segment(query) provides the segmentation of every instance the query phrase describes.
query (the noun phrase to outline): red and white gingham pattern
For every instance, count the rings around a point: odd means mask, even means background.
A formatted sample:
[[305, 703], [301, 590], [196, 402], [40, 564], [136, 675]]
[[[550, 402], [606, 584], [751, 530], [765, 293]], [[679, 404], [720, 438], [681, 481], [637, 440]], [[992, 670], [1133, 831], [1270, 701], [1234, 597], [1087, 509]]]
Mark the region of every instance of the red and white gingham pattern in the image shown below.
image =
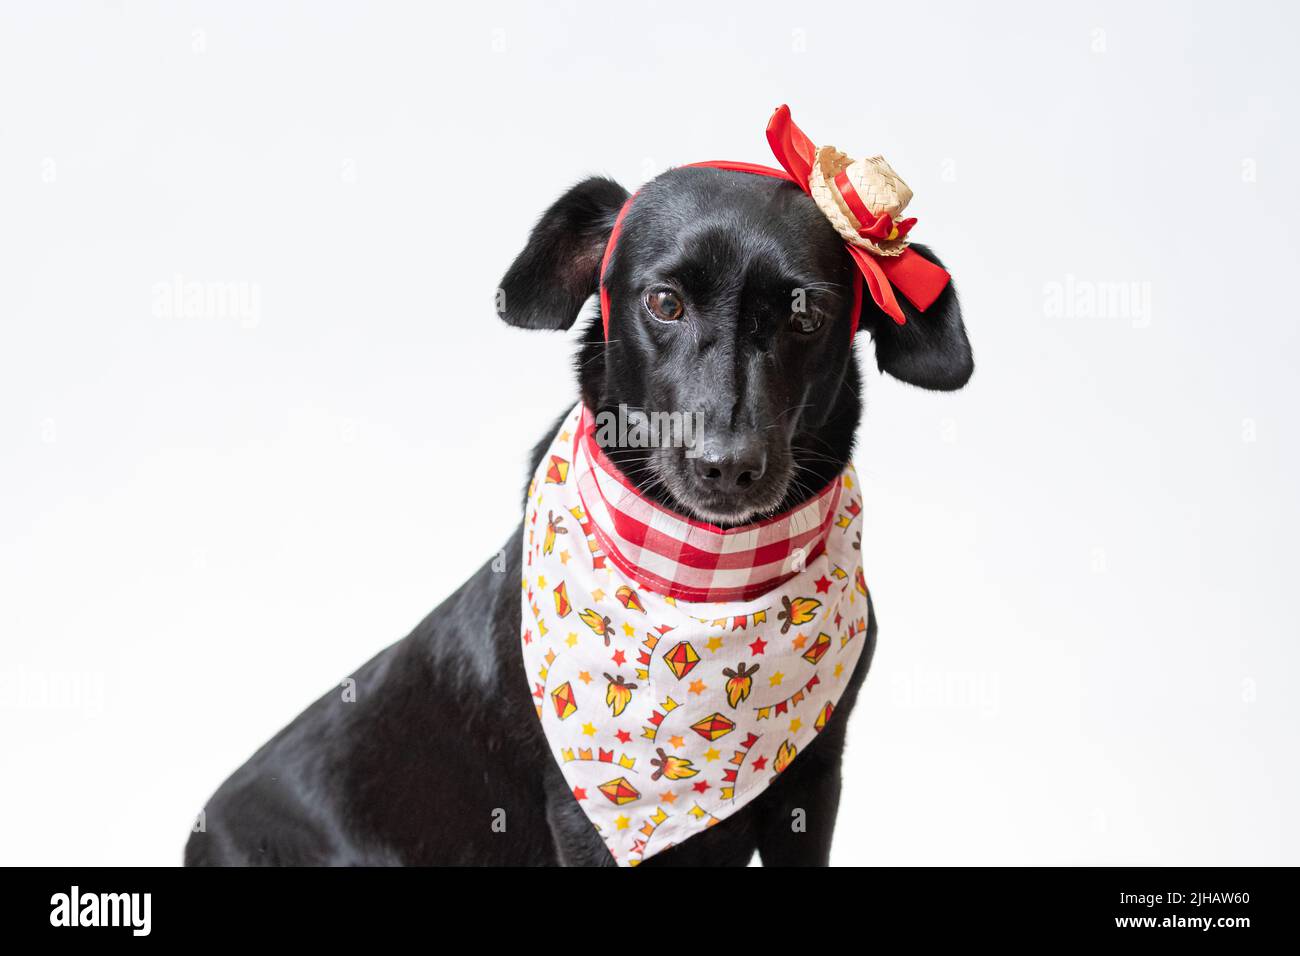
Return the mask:
[[585, 407], [574, 443], [573, 463], [577, 473], [577, 489], [598, 544], [620, 571], [650, 591], [691, 603], [749, 601], [788, 581], [821, 553], [840, 498], [842, 483], [838, 478], [805, 504], [762, 522], [725, 530], [680, 516], [641, 496], [603, 452], [593, 437], [593, 418]]

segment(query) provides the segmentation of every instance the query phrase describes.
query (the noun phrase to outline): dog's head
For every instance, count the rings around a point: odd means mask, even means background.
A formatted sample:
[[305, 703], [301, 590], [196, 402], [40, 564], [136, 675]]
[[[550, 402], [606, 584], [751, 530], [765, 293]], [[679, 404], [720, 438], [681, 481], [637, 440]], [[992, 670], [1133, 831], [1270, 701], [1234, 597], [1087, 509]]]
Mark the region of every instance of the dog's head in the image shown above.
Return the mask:
[[[683, 514], [723, 526], [742, 524], [806, 501], [842, 471], [850, 457], [861, 408], [859, 373], [851, 344], [854, 268], [841, 239], [810, 198], [792, 183], [771, 177], [718, 169], [683, 167], [663, 174], [642, 188], [626, 215], [604, 278], [610, 301], [607, 341], [599, 314], [588, 324], [577, 362], [582, 401], [594, 412], [622, 407], [649, 416], [661, 412], [688, 422], [689, 442], [661, 442], [655, 447], [606, 447], [607, 454], [644, 494]], [[499, 310], [507, 323], [534, 329], [568, 329], [598, 287], [601, 260], [627, 192], [609, 179], [592, 178], [573, 187], [543, 215], [500, 285]], [[872, 335], [880, 369], [908, 383], [931, 389], [960, 389], [972, 374], [973, 361], [952, 283], [923, 314], [900, 297], [907, 322], [898, 326], [864, 296], [860, 329]], [[929, 249], [913, 244], [912, 249], [937, 263]]]

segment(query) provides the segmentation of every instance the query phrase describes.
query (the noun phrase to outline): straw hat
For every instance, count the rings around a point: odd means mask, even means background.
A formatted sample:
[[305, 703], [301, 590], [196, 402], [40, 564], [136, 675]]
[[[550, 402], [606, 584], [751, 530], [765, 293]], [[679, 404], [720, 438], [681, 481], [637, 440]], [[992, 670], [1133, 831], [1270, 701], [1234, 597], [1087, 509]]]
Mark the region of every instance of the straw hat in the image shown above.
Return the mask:
[[848, 242], [882, 256], [900, 256], [908, 244], [906, 236], [915, 220], [898, 220], [914, 195], [881, 155], [855, 160], [832, 146], [824, 146], [817, 149], [809, 180], [810, 195], [841, 236]]

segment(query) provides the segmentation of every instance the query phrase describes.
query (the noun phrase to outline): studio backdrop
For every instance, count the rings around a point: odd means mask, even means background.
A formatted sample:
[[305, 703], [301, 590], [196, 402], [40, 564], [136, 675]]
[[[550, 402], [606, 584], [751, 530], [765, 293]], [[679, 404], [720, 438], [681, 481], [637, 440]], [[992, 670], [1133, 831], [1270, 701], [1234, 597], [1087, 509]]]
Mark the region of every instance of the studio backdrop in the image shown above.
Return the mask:
[[925, 392], [878, 373], [869, 336], [858, 335], [866, 409], [854, 456], [862, 499], [861, 557], [879, 621], [879, 648], [848, 731], [843, 798], [832, 858], [836, 864], [1271, 864], [1300, 862], [1297, 670], [1297, 321], [1290, 293], [1297, 263], [1296, 11], [1280, 5], [1144, 4], [893, 4], [824, 8], [775, 3], [590, 4], [10, 3], [0, 15], [0, 353], [0, 863], [173, 864], [214, 788], [279, 728], [413, 626], [504, 545], [520, 518], [530, 450], [577, 399], [570, 362], [582, 332], [544, 333], [509, 328], [496, 316], [495, 290], [539, 214], [581, 177], [604, 173], [631, 190], [671, 166], [713, 158], [772, 163], [762, 129], [781, 102], [821, 141], [887, 158], [912, 187], [920, 240], [940, 251], [959, 291], [977, 370], [962, 392]]

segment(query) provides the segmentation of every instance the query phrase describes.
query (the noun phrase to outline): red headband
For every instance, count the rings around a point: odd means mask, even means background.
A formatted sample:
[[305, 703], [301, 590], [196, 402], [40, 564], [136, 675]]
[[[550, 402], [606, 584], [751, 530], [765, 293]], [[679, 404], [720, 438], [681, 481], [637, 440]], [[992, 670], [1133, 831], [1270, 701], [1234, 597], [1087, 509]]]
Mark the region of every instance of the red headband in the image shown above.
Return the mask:
[[[907, 320], [894, 295], [894, 288], [923, 313], [947, 286], [951, 275], [903, 244], [916, 219], [894, 221], [889, 212], [872, 213], [844, 169], [833, 177], [835, 199], [850, 213], [833, 224], [844, 234], [844, 222], [864, 241], [862, 246], [846, 237], [845, 247], [859, 268], [854, 277], [852, 335], [858, 328], [864, 279], [875, 304], [901, 326]], [[746, 162], [716, 161], [687, 164], [691, 167], [708, 167], [781, 178], [794, 183], [810, 196], [819, 150], [792, 120], [788, 106], [782, 105], [774, 113], [765, 130], [770, 147], [785, 171]], [[626, 201], [615, 222], [601, 262], [599, 291], [605, 339], [609, 340], [610, 300], [605, 281], [606, 271], [626, 215], [636, 195]], [[891, 240], [903, 246], [900, 251], [887, 254], [874, 252], [875, 240]]]

